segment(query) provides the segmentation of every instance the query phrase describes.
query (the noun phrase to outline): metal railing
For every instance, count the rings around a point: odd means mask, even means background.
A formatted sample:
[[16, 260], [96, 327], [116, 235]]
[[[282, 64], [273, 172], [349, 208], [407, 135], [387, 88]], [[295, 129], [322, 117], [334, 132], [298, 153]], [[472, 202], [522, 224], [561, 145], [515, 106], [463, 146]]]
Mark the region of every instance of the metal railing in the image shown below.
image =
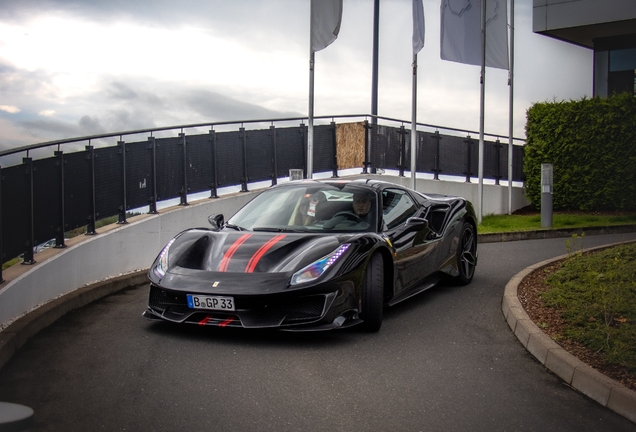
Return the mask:
[[[95, 221], [114, 216], [124, 225], [128, 210], [148, 206], [149, 213], [157, 213], [157, 202], [179, 198], [180, 205], [188, 205], [188, 194], [207, 192], [215, 199], [219, 188], [238, 185], [246, 192], [250, 183], [268, 181], [273, 185], [291, 169], [306, 168], [307, 130], [306, 117], [266, 119], [199, 123], [101, 134], [51, 141], [0, 151], [0, 158], [25, 153], [21, 164], [2, 168], [0, 188], [0, 254], [3, 263], [21, 254], [24, 264], [34, 264], [33, 250], [36, 245], [55, 238], [55, 247], [65, 247], [65, 232], [85, 226], [87, 235], [95, 234]], [[314, 117], [314, 173], [331, 172], [334, 177], [338, 176], [338, 146], [353, 145], [356, 152], [364, 152], [362, 171], [379, 169], [397, 169], [403, 176], [410, 153], [410, 121], [377, 116], [377, 122], [369, 123], [373, 116], [365, 114]], [[418, 123], [418, 172], [464, 176], [468, 182], [476, 170], [475, 131]], [[487, 142], [486, 178], [507, 179], [507, 152], [499, 150], [507, 145], [499, 143], [501, 135], [485, 134], [497, 140]], [[336, 136], [336, 120], [363, 123], [363, 132], [350, 143], [338, 143]], [[516, 145], [516, 171], [512, 180], [521, 180], [523, 149]], [[32, 152], [53, 147], [53, 156], [33, 159]], [[69, 144], [87, 143], [83, 149], [66, 153]], [[146, 134], [145, 140], [132, 142], [125, 141]], [[290, 122], [300, 122], [295, 126], [277, 127]], [[206, 133], [195, 133], [201, 128], [210, 128]], [[173, 132], [166, 137], [159, 137], [164, 132]], [[229, 125], [228, 131], [218, 131]]]

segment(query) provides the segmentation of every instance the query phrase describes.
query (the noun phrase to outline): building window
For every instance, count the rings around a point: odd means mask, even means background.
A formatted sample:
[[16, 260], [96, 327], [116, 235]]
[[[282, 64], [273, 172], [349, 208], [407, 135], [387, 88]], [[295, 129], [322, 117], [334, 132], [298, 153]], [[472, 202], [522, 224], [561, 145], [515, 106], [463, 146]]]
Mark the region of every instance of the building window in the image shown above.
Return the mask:
[[628, 49], [623, 49], [611, 50], [609, 53], [609, 65], [608, 88], [608, 93], [610, 94], [627, 92], [636, 96], [635, 79], [636, 81], [636, 48], [630, 48]]
[[626, 92], [636, 96], [636, 34], [623, 36], [597, 39], [594, 40], [594, 96], [606, 97], [616, 93], [622, 93]]

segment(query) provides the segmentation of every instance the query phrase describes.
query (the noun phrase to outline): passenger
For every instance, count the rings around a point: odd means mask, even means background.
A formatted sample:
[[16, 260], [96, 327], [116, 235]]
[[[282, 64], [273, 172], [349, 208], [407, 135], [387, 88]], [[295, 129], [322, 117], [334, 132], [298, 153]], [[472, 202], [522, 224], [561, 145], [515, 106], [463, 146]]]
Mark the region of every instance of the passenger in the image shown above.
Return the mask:
[[309, 207], [310, 209], [311, 194], [305, 194], [301, 200], [298, 207], [295, 219], [295, 225], [304, 225], [304, 226], [312, 224], [315, 220], [315, 213], [310, 214]]

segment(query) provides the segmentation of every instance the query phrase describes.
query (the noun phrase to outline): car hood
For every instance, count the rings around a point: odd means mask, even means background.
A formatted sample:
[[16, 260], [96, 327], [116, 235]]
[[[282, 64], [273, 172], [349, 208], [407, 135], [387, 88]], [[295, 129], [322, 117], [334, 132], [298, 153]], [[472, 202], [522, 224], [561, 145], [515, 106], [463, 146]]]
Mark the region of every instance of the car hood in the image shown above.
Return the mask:
[[168, 252], [168, 273], [188, 273], [195, 271], [226, 273], [285, 273], [294, 272], [334, 251], [340, 245], [359, 235], [346, 234], [330, 235], [319, 235], [292, 233], [213, 231], [194, 229], [185, 232], [176, 237]]

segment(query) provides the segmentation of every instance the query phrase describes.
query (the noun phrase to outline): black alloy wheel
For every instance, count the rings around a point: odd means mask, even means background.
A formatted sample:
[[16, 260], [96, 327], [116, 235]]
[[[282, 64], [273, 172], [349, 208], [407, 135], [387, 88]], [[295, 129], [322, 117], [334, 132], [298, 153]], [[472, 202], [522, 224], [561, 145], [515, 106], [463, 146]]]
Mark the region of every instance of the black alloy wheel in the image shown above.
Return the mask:
[[463, 285], [469, 284], [472, 280], [475, 271], [477, 260], [477, 237], [473, 227], [469, 222], [464, 222], [462, 229], [460, 239], [457, 251], [457, 261], [459, 274], [455, 279], [458, 284]]

